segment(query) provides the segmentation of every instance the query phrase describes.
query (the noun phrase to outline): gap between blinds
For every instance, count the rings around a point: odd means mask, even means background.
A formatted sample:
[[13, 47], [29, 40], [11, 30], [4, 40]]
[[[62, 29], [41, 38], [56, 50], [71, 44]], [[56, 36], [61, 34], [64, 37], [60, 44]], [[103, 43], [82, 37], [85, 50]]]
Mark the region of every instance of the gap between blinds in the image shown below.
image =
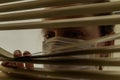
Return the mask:
[[[81, 3], [86, 3], [86, 2], [90, 3], [97, 0], [0, 0], [0, 30], [11, 30], [32, 29], [38, 29], [43, 28], [47, 29], [58, 28], [64, 28], [76, 26], [97, 25], [113, 25], [120, 24], [120, 17], [119, 13], [120, 5], [120, 1], [114, 2], [96, 3], [92, 4], [80, 5], [77, 4]], [[35, 53], [31, 56], [22, 57], [18, 58], [14, 58], [12, 54], [8, 51], [3, 49], [4, 48], [0, 48], [0, 61], [22, 62], [27, 63], [46, 64], [53, 65], [51, 64], [58, 65], [70, 65], [77, 66], [75, 65], [82, 66], [88, 65], [91, 66], [120, 66], [120, 59], [118, 58], [92, 58], [88, 59], [84, 58], [75, 58], [77, 59], [69, 58], [68, 56], [94, 54], [103, 54], [107, 53], [110, 54], [115, 52], [119, 53], [120, 51], [120, 45], [116, 45], [112, 46], [108, 46], [104, 47], [94, 48], [84, 50], [70, 51], [72, 52], [57, 53], [45, 54]], [[96, 80], [120, 80], [120, 72], [118, 71], [108, 71], [88, 70], [45, 70], [42, 68], [37, 69], [33, 70], [21, 69], [16, 69], [0, 66], [0, 75], [0, 79], [7, 80], [24, 80], [28, 79], [33, 80], [33, 79], [37, 80], [41, 79], [42, 80], [77, 80], [82, 78]], [[54, 50], [61, 50], [70, 48], [78, 46], [84, 46], [89, 44], [90, 43], [96, 44], [112, 40], [116, 40], [120, 38], [120, 33], [115, 34], [91, 40], [88, 40], [82, 43], [79, 43], [66, 46], [58, 48]], [[40, 21], [40, 19], [54, 18], [55, 17], [59, 18], [67, 16], [76, 16], [86, 14], [110, 13], [111, 11], [113, 14], [101, 16], [86, 17], [80, 18], [66, 19], [50, 20], [46, 20]], [[64, 5], [68, 5], [70, 6], [58, 7], [54, 7], [57, 6], [61, 6]], [[72, 5], [75, 4], [77, 5]]]

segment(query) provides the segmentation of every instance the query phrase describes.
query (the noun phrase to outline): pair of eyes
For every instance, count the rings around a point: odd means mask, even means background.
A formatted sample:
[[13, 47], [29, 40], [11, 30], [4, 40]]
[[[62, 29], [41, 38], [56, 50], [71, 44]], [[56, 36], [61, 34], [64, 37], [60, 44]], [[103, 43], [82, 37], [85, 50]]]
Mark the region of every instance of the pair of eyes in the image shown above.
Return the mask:
[[[79, 39], [80, 38], [84, 38], [85, 36], [84, 32], [78, 31], [62, 31], [60, 35], [61, 35], [61, 37], [74, 38]], [[47, 31], [49, 32], [45, 32], [44, 37], [45, 39], [49, 39], [55, 37], [56, 35], [54, 31]]]

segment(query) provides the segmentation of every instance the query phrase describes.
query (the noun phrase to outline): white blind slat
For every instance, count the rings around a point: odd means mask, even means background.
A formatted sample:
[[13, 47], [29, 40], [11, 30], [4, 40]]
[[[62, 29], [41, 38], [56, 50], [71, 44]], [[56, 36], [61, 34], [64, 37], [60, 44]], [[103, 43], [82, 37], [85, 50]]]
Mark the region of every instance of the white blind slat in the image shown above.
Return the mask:
[[30, 1], [24, 0], [26, 1], [22, 1], [16, 2], [14, 4], [14, 2], [10, 4], [1, 4], [0, 7], [0, 12], [6, 11], [17, 10], [28, 9], [42, 7], [58, 6], [72, 4], [78, 3], [82, 3], [91, 2], [89, 3], [97, 1], [95, 0], [28, 0]]
[[12, 30], [17, 29], [15, 30], [20, 29], [32, 29], [47, 28], [60, 28], [75, 27], [81, 26], [96, 25], [111, 25], [120, 24], [120, 15], [107, 15], [109, 16], [105, 16], [89, 17], [82, 18], [66, 19], [56, 20], [46, 21], [42, 21], [41, 23], [41, 19], [25, 20], [15, 21], [1, 22], [0, 25], [0, 30]]
[[106, 13], [114, 11], [119, 11], [120, 7], [120, 1], [115, 2], [101, 3], [94, 4], [84, 5], [79, 5], [70, 7], [56, 8], [44, 10], [41, 10], [41, 8], [25, 10], [17, 11], [10, 12], [0, 13], [0, 20], [13, 20], [22, 19], [26, 19], [41, 18], [51, 18], [58, 17], [73, 16], [84, 15], [93, 14], [102, 13]]

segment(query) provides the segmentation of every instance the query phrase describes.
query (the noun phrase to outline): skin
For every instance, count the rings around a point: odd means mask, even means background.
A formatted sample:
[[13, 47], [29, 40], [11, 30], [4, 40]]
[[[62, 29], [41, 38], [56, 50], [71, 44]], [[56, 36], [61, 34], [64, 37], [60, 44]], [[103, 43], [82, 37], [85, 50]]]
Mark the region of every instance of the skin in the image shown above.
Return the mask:
[[[2, 65], [6, 67], [17, 68], [24, 69], [33, 70], [34, 69], [34, 65], [33, 64], [25, 63], [25, 65], [24, 67], [24, 63], [18, 62], [4, 62], [0, 65]], [[17, 51], [14, 51], [14, 57], [28, 56], [32, 55], [31, 54], [30, 52], [26, 51], [22, 54], [23, 53], [19, 50], [15, 50]]]

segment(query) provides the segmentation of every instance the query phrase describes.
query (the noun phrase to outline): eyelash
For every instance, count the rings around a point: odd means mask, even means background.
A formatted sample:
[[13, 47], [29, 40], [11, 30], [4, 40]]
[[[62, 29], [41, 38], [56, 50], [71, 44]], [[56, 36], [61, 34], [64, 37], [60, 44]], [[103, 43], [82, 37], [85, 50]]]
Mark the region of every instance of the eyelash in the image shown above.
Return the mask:
[[49, 33], [45, 33], [44, 37], [46, 38], [44, 39], [48, 39], [54, 37], [55, 37], [55, 33], [53, 32], [47, 32]]

